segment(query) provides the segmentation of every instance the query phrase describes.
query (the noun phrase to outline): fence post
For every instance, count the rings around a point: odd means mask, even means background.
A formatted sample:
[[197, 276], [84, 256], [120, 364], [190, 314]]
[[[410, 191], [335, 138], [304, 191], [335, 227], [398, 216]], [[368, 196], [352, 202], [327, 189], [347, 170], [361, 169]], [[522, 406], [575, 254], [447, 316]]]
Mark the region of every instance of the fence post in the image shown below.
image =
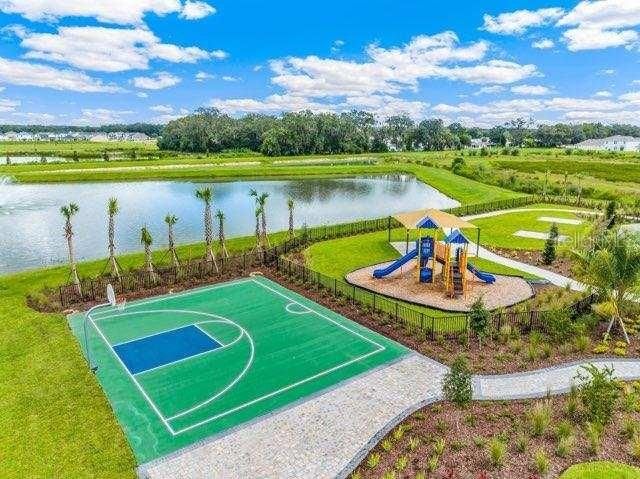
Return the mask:
[[337, 279], [334, 278], [334, 296], [337, 296]]

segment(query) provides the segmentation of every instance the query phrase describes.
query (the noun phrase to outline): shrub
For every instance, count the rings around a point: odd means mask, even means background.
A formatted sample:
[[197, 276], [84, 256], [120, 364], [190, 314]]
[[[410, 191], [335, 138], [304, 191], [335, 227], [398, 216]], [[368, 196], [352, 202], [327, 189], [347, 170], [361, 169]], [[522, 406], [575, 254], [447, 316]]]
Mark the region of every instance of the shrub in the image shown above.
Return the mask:
[[619, 388], [613, 376], [613, 369], [609, 367], [600, 369], [593, 365], [583, 366], [586, 373], [578, 372], [576, 378], [581, 382], [579, 386], [579, 395], [588, 420], [594, 422], [604, 425], [610, 422], [614, 413], [620, 394]]
[[586, 425], [586, 435], [589, 445], [589, 452], [594, 455], [598, 453], [600, 446], [600, 440], [603, 428], [601, 424], [597, 423], [588, 422]]
[[550, 405], [547, 403], [541, 402], [537, 402], [530, 413], [530, 420], [532, 435], [537, 437], [543, 435], [550, 423], [552, 415]]
[[550, 461], [547, 455], [543, 449], [536, 450], [534, 457], [534, 467], [535, 471], [544, 476], [548, 473], [550, 466]]
[[558, 441], [556, 452], [556, 456], [563, 458], [567, 457], [571, 452], [573, 448], [575, 441], [573, 436], [570, 435], [566, 437], [561, 437]]
[[445, 447], [446, 444], [444, 439], [443, 438], [440, 438], [436, 439], [433, 446], [434, 448], [434, 454], [438, 456], [440, 456], [443, 454]]
[[459, 174], [461, 171], [465, 164], [464, 158], [460, 156], [456, 157], [452, 160], [452, 162], [451, 169], [454, 174]]
[[632, 441], [630, 445], [630, 453], [636, 460], [640, 459], [640, 438], [636, 436]]
[[634, 418], [628, 417], [623, 420], [623, 424], [621, 429], [621, 433], [626, 439], [630, 440], [635, 437], [638, 431], [639, 427], [639, 423]]
[[379, 453], [371, 453], [367, 459], [367, 466], [371, 469], [375, 469], [378, 465], [380, 462], [381, 457]]
[[560, 439], [572, 436], [573, 432], [573, 429], [572, 424], [566, 421], [561, 421], [558, 425], [556, 429], [556, 436], [559, 440]]
[[576, 336], [573, 341], [573, 346], [575, 351], [578, 352], [585, 352], [589, 348], [590, 342], [590, 338], [587, 336], [583, 334]]
[[407, 455], [404, 455], [399, 457], [396, 461], [395, 465], [395, 469], [399, 471], [404, 471], [408, 465], [409, 459]]
[[384, 439], [381, 444], [382, 449], [386, 452], [388, 452], [392, 449], [393, 445], [393, 442], [388, 438], [386, 439]]
[[506, 453], [506, 444], [499, 438], [495, 437], [490, 440], [488, 444], [488, 449], [490, 462], [493, 467], [500, 468], [504, 464], [504, 460]]
[[454, 403], [459, 406], [467, 405], [471, 401], [472, 395], [472, 389], [471, 374], [467, 359], [460, 354], [453, 363], [450, 370], [445, 376], [443, 382], [443, 393], [446, 399]]
[[528, 446], [529, 441], [526, 435], [524, 434], [519, 434], [516, 438], [514, 446], [515, 446], [515, 450], [520, 453], [524, 453], [526, 450]]
[[480, 296], [472, 305], [469, 312], [469, 326], [471, 330], [478, 338], [479, 344], [481, 344], [482, 338], [486, 336], [488, 331], [490, 315], [489, 311], [487, 310], [481, 297]]
[[430, 473], [435, 472], [438, 466], [439, 459], [439, 455], [434, 455], [429, 458], [429, 459], [427, 463], [427, 469]]
[[565, 309], [555, 309], [557, 310], [548, 311], [545, 315], [545, 321], [548, 333], [552, 341], [557, 344], [563, 343], [569, 340], [573, 333], [574, 329], [573, 323], [569, 311]]
[[556, 257], [556, 240], [549, 236], [545, 241], [542, 253], [542, 260], [545, 265], [551, 265], [555, 261]]
[[409, 437], [408, 446], [410, 451], [415, 451], [420, 445], [421, 441], [419, 437]]

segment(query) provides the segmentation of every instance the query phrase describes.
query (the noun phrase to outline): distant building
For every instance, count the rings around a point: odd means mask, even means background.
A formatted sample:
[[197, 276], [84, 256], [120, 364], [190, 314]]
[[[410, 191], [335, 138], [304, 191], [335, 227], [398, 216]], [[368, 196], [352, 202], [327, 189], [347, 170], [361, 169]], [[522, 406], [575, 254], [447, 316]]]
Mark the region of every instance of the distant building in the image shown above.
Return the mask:
[[469, 147], [474, 149], [487, 148], [494, 146], [494, 143], [487, 137], [482, 137], [480, 138], [473, 138], [471, 139]]
[[133, 132], [120, 132], [102, 133], [80, 132], [41, 132], [35, 133], [11, 131], [0, 135], [0, 141], [41, 141], [45, 142], [52, 141], [68, 141], [66, 142], [81, 141], [106, 142], [111, 141], [136, 141], [143, 142], [151, 140], [149, 136], [143, 133]]
[[616, 135], [610, 137], [598, 139], [589, 139], [573, 145], [569, 145], [570, 148], [595, 151], [599, 150], [604, 151], [640, 151], [640, 138], [629, 136]]

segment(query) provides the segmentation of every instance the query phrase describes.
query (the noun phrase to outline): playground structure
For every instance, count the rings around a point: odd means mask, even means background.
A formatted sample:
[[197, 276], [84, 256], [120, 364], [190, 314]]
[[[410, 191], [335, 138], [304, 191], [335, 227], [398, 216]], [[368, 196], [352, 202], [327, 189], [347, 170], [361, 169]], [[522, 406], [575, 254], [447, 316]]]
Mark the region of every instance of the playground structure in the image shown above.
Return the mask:
[[[476, 245], [479, 244], [480, 231], [476, 226], [448, 213], [433, 209], [429, 209], [400, 214], [393, 217], [405, 228], [406, 244], [406, 253], [396, 261], [382, 268], [375, 269], [372, 276], [377, 279], [383, 278], [410, 263], [417, 271], [417, 281], [421, 283], [439, 283], [446, 295], [452, 298], [466, 295], [471, 284], [469, 273], [485, 284], [493, 284], [496, 280], [495, 276], [478, 269], [468, 262], [468, 248], [470, 243], [463, 233], [461, 229], [476, 229], [478, 233]], [[409, 250], [410, 236], [417, 237], [414, 248]], [[441, 230], [444, 236], [442, 242], [438, 238]], [[389, 228], [389, 240], [392, 232]]]

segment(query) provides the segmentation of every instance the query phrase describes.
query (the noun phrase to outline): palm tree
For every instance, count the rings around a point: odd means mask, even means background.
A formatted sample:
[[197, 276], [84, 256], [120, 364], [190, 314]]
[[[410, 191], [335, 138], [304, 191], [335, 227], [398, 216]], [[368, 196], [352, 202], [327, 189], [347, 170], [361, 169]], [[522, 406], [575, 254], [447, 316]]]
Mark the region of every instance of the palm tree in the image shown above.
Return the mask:
[[118, 278], [120, 277], [118, 265], [115, 255], [115, 217], [119, 211], [119, 206], [116, 198], [110, 198], [107, 205], [108, 219], [108, 244], [109, 256], [108, 265], [112, 275]]
[[206, 263], [212, 263], [218, 272], [218, 268], [214, 252], [212, 247], [213, 237], [213, 230], [211, 210], [211, 206], [213, 198], [213, 189], [210, 187], [204, 187], [197, 190], [195, 194], [197, 198], [204, 202], [204, 219], [205, 253], [204, 259]]
[[225, 241], [224, 224], [225, 216], [223, 211], [217, 209], [216, 216], [218, 220], [218, 236], [221, 254], [225, 257], [229, 258], [229, 254], [226, 247]]
[[174, 232], [173, 227], [178, 221], [178, 217], [172, 214], [167, 214], [164, 219], [164, 220], [168, 227], [168, 250], [171, 260], [171, 265], [177, 269], [180, 265], [179, 261], [175, 247]]
[[69, 262], [70, 266], [70, 272], [73, 284], [75, 285], [77, 293], [82, 295], [80, 281], [77, 273], [77, 269], [74, 252], [73, 239], [74, 234], [71, 219], [79, 210], [77, 203], [71, 203], [68, 205], [62, 206], [60, 210], [61, 213], [65, 219], [64, 233], [67, 241]]
[[636, 236], [628, 234], [621, 235], [614, 232], [606, 232], [594, 241], [591, 247], [579, 252], [574, 252], [577, 262], [577, 270], [584, 282], [592, 286], [602, 299], [596, 309], [602, 315], [608, 316], [610, 320], [605, 337], [607, 339], [613, 326], [617, 322], [621, 327], [625, 340], [629, 341], [623, 320], [622, 311], [627, 303], [637, 298], [640, 291], [640, 239]]
[[262, 244], [265, 247], [269, 245], [269, 239], [267, 234], [266, 211], [266, 201], [269, 196], [268, 192], [259, 194], [255, 189], [250, 189], [250, 196], [254, 197], [256, 202], [257, 207], [260, 209], [260, 216]]
[[294, 201], [290, 196], [287, 200], [287, 205], [289, 213], [289, 228], [288, 233], [290, 238], [294, 238], [294, 210], [295, 206]]
[[153, 239], [147, 227], [143, 226], [141, 229], [140, 240], [141, 244], [144, 246], [145, 262], [145, 269], [153, 279], [154, 275], [154, 270], [151, 251], [151, 247], [153, 243]]

